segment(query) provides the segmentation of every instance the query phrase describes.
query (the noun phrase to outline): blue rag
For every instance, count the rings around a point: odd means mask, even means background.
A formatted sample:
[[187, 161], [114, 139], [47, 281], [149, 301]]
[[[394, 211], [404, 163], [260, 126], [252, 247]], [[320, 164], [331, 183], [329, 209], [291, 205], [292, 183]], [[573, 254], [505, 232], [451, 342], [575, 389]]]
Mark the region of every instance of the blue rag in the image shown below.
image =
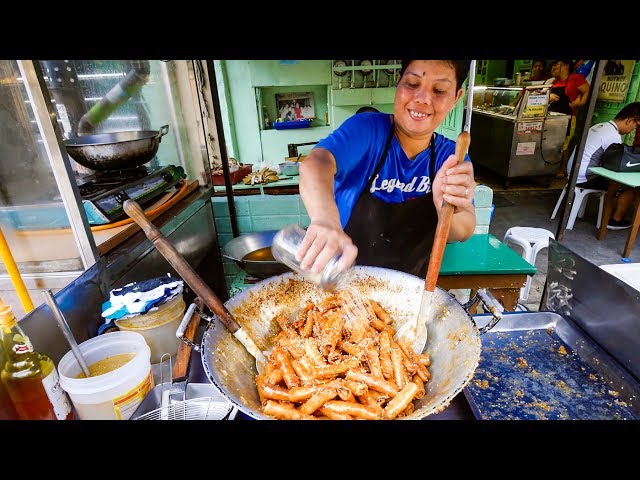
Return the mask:
[[176, 280], [168, 274], [165, 276], [128, 284], [120, 288], [111, 291], [109, 300], [103, 303], [102, 308], [102, 317], [105, 318], [105, 324], [111, 324], [113, 320], [116, 320], [146, 313], [172, 299], [183, 291], [184, 283], [182, 280]]

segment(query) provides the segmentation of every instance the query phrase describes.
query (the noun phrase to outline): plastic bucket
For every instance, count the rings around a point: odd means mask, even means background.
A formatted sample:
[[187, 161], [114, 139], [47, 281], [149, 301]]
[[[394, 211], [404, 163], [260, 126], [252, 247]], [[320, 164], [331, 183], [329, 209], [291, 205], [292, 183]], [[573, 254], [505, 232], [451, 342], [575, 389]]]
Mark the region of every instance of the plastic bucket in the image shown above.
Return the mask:
[[161, 305], [157, 309], [144, 314], [117, 320], [115, 322], [120, 331], [132, 331], [141, 334], [145, 339], [147, 344], [151, 350], [151, 364], [159, 363], [163, 354], [168, 353], [175, 359], [180, 341], [176, 336], [176, 332], [185, 312], [185, 304], [182, 293], [181, 293], [169, 301]]
[[150, 390], [155, 386], [150, 361], [150, 350], [143, 336], [134, 332], [111, 332], [90, 339], [80, 344], [79, 348], [89, 368], [101, 360], [120, 354], [134, 354], [133, 358], [120, 367], [103, 374], [86, 378], [76, 378], [83, 372], [71, 350], [62, 357], [58, 365], [61, 386], [68, 394], [80, 419], [85, 420], [129, 419]]

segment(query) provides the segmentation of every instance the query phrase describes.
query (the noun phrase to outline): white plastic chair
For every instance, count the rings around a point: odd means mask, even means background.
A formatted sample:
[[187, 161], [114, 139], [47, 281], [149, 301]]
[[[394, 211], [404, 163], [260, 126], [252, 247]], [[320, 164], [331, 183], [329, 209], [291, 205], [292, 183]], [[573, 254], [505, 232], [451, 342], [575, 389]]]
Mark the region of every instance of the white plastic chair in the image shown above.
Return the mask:
[[[536, 259], [538, 252], [544, 248], [548, 247], [550, 238], [555, 238], [554, 234], [546, 229], [533, 227], [524, 227], [516, 226], [507, 230], [504, 237], [503, 243], [507, 244], [511, 243], [521, 246], [523, 251], [521, 255], [526, 261], [535, 266]], [[525, 286], [521, 288], [519, 301], [523, 302], [527, 300], [531, 286], [532, 276], [528, 275]]]
[[[566, 229], [572, 229], [574, 225], [576, 218], [582, 218], [584, 215], [589, 194], [597, 194], [600, 196], [598, 217], [597, 218], [596, 227], [600, 229], [605, 197], [607, 192], [603, 190], [582, 188], [577, 186], [574, 189], [574, 200], [567, 224]], [[567, 185], [565, 185], [557, 202], [550, 219], [554, 219], [567, 192]]]

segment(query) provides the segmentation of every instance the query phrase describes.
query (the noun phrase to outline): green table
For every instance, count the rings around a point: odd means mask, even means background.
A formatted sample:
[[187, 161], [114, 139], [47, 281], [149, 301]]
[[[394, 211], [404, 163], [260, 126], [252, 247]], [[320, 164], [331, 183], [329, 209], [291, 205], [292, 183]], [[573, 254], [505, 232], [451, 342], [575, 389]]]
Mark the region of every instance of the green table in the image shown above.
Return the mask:
[[[444, 254], [437, 285], [446, 290], [455, 289], [471, 289], [472, 296], [478, 288], [487, 288], [503, 305], [505, 310], [512, 311], [516, 308], [520, 290], [525, 284], [527, 275], [532, 275], [536, 274], [536, 268], [525, 260], [514, 250], [490, 234], [477, 234], [470, 237], [467, 241], [447, 244]], [[249, 286], [245, 281], [246, 272], [241, 271], [233, 281], [229, 294], [233, 296]]]
[[505, 310], [512, 311], [516, 308], [520, 290], [525, 285], [527, 275], [534, 275], [537, 271], [535, 267], [521, 257], [515, 250], [503, 243], [491, 234], [474, 234], [467, 241], [447, 244], [444, 254], [438, 279], [437, 285], [445, 290], [456, 289], [471, 289], [472, 296], [478, 288], [484, 288], [491, 291], [494, 296], [503, 304]]
[[[597, 236], [598, 240], [603, 240], [607, 230], [607, 225], [614, 207], [614, 200], [616, 192], [620, 186], [620, 184], [635, 188], [640, 187], [640, 172], [617, 172], [601, 167], [590, 167], [590, 172], [597, 174], [610, 180], [608, 190], [605, 199], [600, 229]], [[623, 257], [629, 257], [640, 226], [640, 199], [635, 203], [632, 223], [623, 252]]]

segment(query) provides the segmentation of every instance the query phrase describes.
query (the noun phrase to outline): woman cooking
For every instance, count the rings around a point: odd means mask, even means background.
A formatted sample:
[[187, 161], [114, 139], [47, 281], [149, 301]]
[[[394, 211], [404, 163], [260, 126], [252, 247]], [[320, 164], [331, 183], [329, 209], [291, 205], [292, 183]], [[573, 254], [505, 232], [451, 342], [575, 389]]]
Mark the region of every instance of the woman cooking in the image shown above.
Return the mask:
[[472, 165], [468, 155], [459, 166], [455, 154], [455, 142], [435, 132], [464, 93], [462, 87], [469, 70], [470, 61], [438, 60], [403, 60], [395, 96], [393, 114], [367, 112], [352, 116], [313, 148], [300, 167], [300, 192], [311, 221], [298, 253], [301, 269], [320, 272], [333, 256], [341, 254], [338, 269], [348, 268], [357, 259], [359, 264], [380, 266], [422, 276], [426, 275], [427, 265], [443, 200], [455, 206], [448, 241], [463, 241], [470, 237], [475, 227], [475, 211], [472, 201], [475, 184]]

